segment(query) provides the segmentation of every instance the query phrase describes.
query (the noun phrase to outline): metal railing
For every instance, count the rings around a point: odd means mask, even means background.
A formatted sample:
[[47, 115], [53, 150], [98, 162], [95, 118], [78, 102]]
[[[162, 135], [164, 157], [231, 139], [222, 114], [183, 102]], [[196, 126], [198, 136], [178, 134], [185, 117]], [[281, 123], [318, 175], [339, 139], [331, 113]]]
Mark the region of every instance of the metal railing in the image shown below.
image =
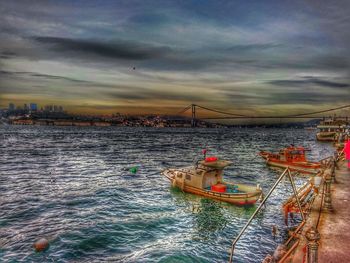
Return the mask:
[[272, 193], [284, 177], [286, 175], [287, 175], [291, 183], [293, 189], [294, 195], [297, 201], [297, 202], [301, 215], [303, 223], [305, 221], [305, 217], [302, 209], [298, 195], [295, 184], [290, 171], [289, 167], [287, 167], [277, 180], [273, 186], [254, 212], [240, 232], [237, 236], [233, 241], [231, 246], [231, 250], [229, 259], [229, 263], [233, 263], [233, 256], [235, 247], [237, 243], [254, 218], [263, 206]]

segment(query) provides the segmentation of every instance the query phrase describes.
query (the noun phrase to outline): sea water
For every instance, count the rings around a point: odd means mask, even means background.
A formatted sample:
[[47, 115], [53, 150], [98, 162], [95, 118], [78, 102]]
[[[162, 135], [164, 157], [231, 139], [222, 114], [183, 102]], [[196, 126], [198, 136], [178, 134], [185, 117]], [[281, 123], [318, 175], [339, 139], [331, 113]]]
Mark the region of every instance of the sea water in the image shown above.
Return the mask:
[[[172, 188], [168, 180], [160, 175], [164, 168], [191, 165], [202, 158], [201, 149], [208, 149], [208, 155], [233, 160], [233, 165], [225, 170], [224, 180], [235, 183], [260, 184], [266, 194], [282, 171], [267, 167], [264, 160], [256, 154], [261, 150], [276, 151], [291, 144], [310, 148], [309, 159], [315, 161], [333, 154], [330, 144], [316, 142], [314, 132], [301, 129], [203, 129], [112, 127], [60, 127], [38, 126], [0, 126], [0, 262], [227, 262], [232, 241], [258, 206], [240, 207], [184, 193], [180, 190]], [[288, 226], [285, 225], [281, 205], [293, 192], [288, 179], [282, 181], [237, 244], [234, 255], [235, 262], [259, 262], [286, 238], [288, 228], [298, 223], [298, 218]], [[43, 237], [49, 239], [50, 247], [44, 252], [34, 252], [33, 243]], [[298, 187], [305, 182], [306, 177], [295, 177]], [[272, 237], [272, 226], [279, 227], [278, 236]], [[136, 173], [130, 172], [131, 167], [138, 167]]]

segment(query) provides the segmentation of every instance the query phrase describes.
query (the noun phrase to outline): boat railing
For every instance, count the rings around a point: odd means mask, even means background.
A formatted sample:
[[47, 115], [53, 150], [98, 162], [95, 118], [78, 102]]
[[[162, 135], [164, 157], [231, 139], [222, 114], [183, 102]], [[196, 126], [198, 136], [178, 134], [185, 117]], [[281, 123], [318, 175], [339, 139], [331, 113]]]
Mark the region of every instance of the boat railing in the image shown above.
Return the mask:
[[330, 166], [333, 162], [334, 161], [334, 157], [333, 156], [329, 156], [327, 157], [322, 159], [318, 162], [320, 163], [322, 168], [326, 168], [330, 167]]
[[337, 154], [336, 161], [338, 161], [344, 159], [345, 155], [344, 157], [344, 149], [343, 149]]
[[[310, 179], [309, 181], [305, 183], [302, 187], [298, 189], [297, 193], [300, 201], [303, 202], [311, 191], [313, 187], [313, 184]], [[283, 205], [291, 204], [289, 203], [295, 204], [296, 200], [295, 196], [293, 195], [287, 199], [288, 200], [283, 203]]]

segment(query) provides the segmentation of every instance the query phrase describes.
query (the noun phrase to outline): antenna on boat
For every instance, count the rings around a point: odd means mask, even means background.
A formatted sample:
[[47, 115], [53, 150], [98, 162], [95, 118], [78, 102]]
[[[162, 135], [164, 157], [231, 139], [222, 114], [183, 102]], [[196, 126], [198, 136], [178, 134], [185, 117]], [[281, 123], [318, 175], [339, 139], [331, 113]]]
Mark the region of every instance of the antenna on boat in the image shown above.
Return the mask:
[[204, 161], [206, 159], [207, 149], [206, 148], [202, 150], [203, 156]]

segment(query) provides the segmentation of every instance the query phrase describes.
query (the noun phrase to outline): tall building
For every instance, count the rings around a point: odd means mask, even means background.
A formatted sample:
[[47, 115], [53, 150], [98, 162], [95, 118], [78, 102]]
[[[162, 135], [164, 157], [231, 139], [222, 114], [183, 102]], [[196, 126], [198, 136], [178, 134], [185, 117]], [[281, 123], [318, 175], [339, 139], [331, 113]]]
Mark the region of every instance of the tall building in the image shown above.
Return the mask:
[[9, 103], [8, 111], [9, 110], [10, 111], [14, 111], [15, 109], [15, 104], [11, 103]]
[[37, 111], [37, 104], [35, 103], [30, 103], [30, 110], [33, 111]]

